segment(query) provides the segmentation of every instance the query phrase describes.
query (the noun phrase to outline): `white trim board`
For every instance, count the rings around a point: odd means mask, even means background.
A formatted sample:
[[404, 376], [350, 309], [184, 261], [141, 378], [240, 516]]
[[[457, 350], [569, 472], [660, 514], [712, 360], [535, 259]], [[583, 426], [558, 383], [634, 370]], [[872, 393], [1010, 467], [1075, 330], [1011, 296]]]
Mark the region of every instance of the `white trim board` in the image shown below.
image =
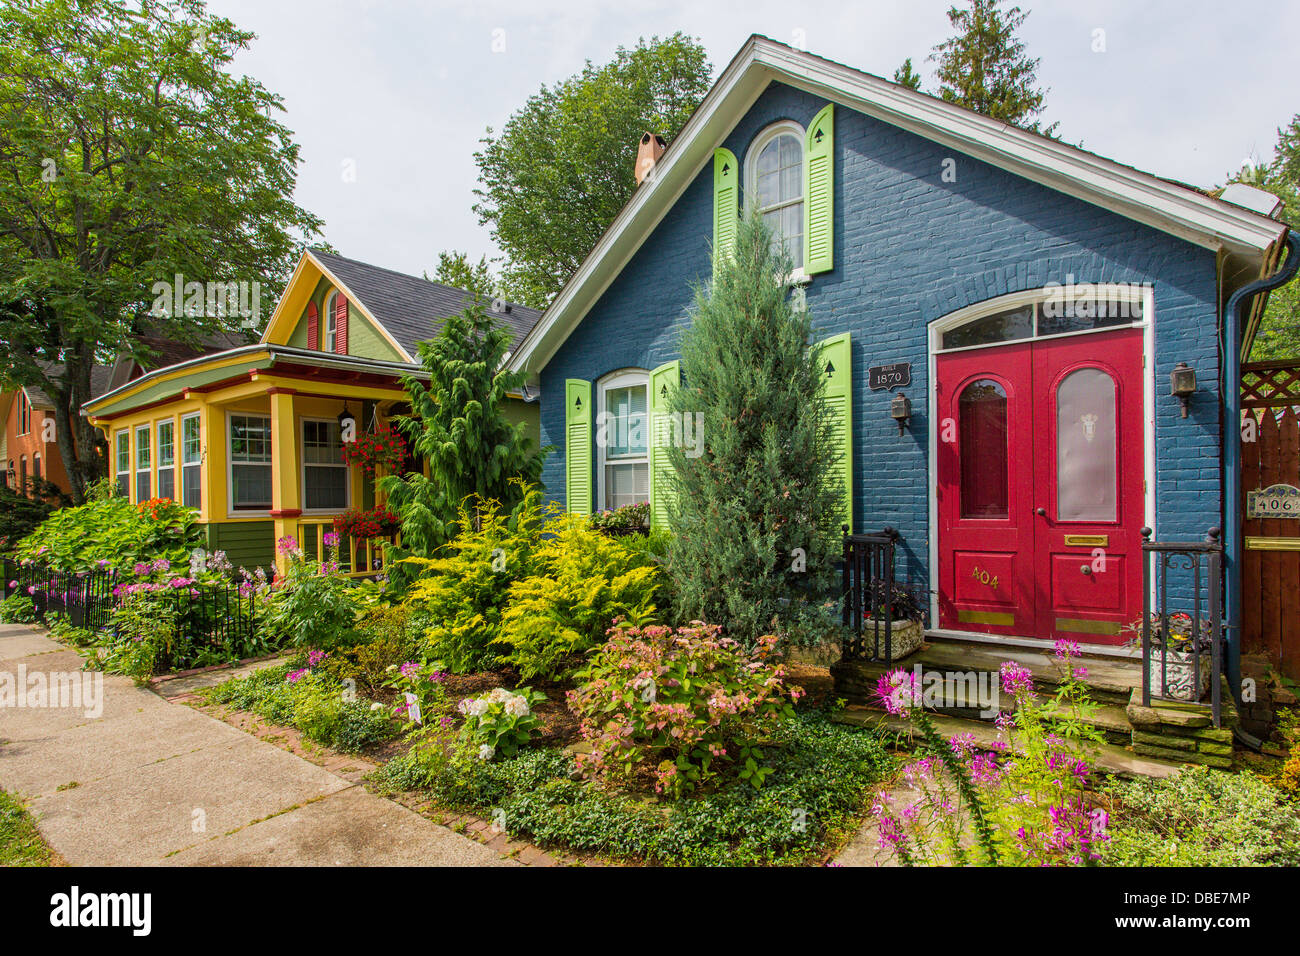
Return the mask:
[[1287, 232], [1284, 223], [1049, 138], [1014, 127], [866, 73], [756, 35], [745, 43], [648, 176], [512, 356], [508, 369], [536, 374], [550, 359], [710, 160], [713, 152], [773, 80], [845, 106], [1008, 171], [1211, 250], [1238, 253], [1266, 268], [1270, 251]]

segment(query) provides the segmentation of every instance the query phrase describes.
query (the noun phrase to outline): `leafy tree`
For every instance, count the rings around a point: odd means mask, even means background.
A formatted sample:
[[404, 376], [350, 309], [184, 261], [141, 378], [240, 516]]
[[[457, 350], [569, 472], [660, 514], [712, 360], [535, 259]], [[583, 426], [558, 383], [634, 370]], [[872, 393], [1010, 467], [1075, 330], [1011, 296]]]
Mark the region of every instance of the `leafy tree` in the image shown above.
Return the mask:
[[490, 298], [496, 293], [498, 282], [492, 274], [490, 263], [486, 256], [482, 256], [476, 264], [470, 262], [467, 253], [454, 250], [439, 252], [439, 261], [435, 271], [434, 280], [445, 285], [472, 292], [484, 298]]
[[920, 91], [921, 87], [921, 76], [914, 70], [912, 60], [909, 56], [893, 75], [894, 82], [913, 90]]
[[[419, 344], [419, 358], [430, 379], [427, 385], [413, 376], [403, 376], [403, 384], [410, 397], [411, 415], [397, 418], [397, 426], [428, 466], [429, 476], [414, 472], [404, 476], [388, 475], [378, 485], [388, 496], [389, 505], [401, 518], [402, 547], [392, 547], [391, 558], [428, 557], [455, 535], [458, 513], [466, 499], [497, 502], [507, 510], [521, 502], [526, 486], [539, 480], [545, 451], [534, 448], [524, 422], [512, 422], [506, 412], [507, 393], [523, 386], [525, 374], [500, 371], [513, 332], [492, 320], [485, 302], [477, 296], [460, 314], [448, 318], [438, 336]], [[404, 587], [411, 575], [400, 564], [393, 564], [392, 581], [398, 588]]]
[[581, 73], [551, 87], [543, 87], [509, 118], [499, 136], [490, 127], [475, 158], [479, 168], [478, 200], [473, 208], [507, 257], [501, 283], [507, 298], [543, 309], [576, 270], [635, 189], [634, 166], [640, 135], [649, 130], [670, 139], [676, 135], [710, 87], [711, 68], [702, 45], [680, 32], [665, 39], [642, 40], [632, 49], [620, 47], [611, 63], [597, 67], [588, 62]]
[[306, 238], [321, 222], [291, 201], [299, 153], [288, 129], [271, 117], [282, 102], [254, 80], [227, 72], [234, 58], [253, 38], [227, 19], [206, 14], [202, 0], [12, 0], [0, 7], [0, 238], [0, 380], [7, 385], [37, 385], [55, 404], [56, 439], [77, 501], [83, 500], [87, 485], [102, 469], [93, 428], [78, 412], [90, 396], [90, 369], [122, 351], [140, 353], [134, 334], [146, 323], [156, 332], [186, 341], [218, 327], [237, 327], [238, 316], [152, 314], [155, 282], [189, 281], [260, 282], [260, 302], [273, 302]]
[[667, 450], [675, 475], [675, 490], [669, 494], [668, 523], [674, 534], [667, 561], [679, 619], [723, 623], [728, 635], [752, 645], [756, 638], [772, 631], [800, 644], [816, 637], [828, 621], [822, 603], [832, 592], [839, 543], [840, 487], [834, 474], [840, 456], [823, 402], [824, 378], [810, 342], [813, 331], [809, 314], [792, 306], [785, 278], [792, 268], [787, 252], [772, 247], [770, 230], [753, 214], [739, 226], [734, 256], [721, 267], [711, 287], [697, 292], [692, 319], [680, 345], [683, 385], [670, 399], [670, 411], [696, 423], [703, 450], [692, 458], [677, 444]]
[[[1300, 114], [1294, 116], [1288, 126], [1278, 130], [1278, 141], [1272, 160], [1266, 164], [1245, 167], [1231, 180], [1249, 184], [1276, 194], [1284, 203], [1282, 218], [1290, 222], [1300, 221]], [[1255, 340], [1250, 357], [1254, 361], [1300, 357], [1300, 279], [1271, 292]]]
[[[1039, 59], [1025, 56], [1025, 44], [1014, 35], [1028, 15], [1017, 6], [1001, 9], [1002, 0], [967, 0], [970, 9], [950, 8], [947, 15], [957, 34], [935, 46], [930, 59], [938, 62], [939, 93], [944, 100], [961, 105], [998, 120], [1033, 131], [1039, 131], [1037, 117], [1043, 110], [1045, 92], [1036, 88]], [[1058, 124], [1052, 124], [1044, 133], [1052, 136]]]

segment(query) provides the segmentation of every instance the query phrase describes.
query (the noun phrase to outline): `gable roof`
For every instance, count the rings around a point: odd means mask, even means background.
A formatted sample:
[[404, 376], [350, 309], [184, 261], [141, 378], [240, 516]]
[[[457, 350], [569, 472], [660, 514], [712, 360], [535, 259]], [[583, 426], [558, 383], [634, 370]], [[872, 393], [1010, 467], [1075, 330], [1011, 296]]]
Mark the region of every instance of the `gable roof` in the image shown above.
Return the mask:
[[1037, 133], [1030, 132], [862, 71], [754, 34], [748, 39], [656, 164], [654, 175], [641, 184], [511, 358], [510, 369], [535, 372], [544, 366], [712, 157], [713, 153], [771, 82], [779, 82], [838, 103], [1021, 176], [1208, 249], [1247, 257], [1257, 273], [1263, 270], [1286, 232], [1286, 224], [1179, 183], [1168, 181]]
[[[462, 311], [472, 299], [472, 293], [423, 278], [372, 265], [312, 247], [304, 254], [379, 326], [410, 362], [416, 361], [418, 342], [432, 338], [440, 331], [443, 319]], [[499, 317], [513, 332], [511, 350], [516, 348], [541, 315], [541, 311], [508, 302]]]

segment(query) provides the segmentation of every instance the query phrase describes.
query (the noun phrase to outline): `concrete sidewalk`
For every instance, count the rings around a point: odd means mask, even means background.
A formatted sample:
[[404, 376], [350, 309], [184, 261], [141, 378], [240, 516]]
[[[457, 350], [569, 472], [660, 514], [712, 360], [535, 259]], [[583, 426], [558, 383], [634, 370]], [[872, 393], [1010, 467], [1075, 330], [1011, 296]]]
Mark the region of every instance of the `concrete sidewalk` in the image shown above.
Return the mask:
[[[83, 708], [0, 706], [0, 788], [27, 799], [42, 835], [70, 865], [510, 865], [490, 848], [435, 824], [395, 803], [369, 793], [339, 776], [186, 706], [172, 704], [126, 678], [103, 675], [103, 714], [89, 717]], [[38, 675], [65, 674], [80, 679], [81, 657], [28, 627], [0, 623], [0, 671], [16, 676], [23, 667], [30, 688]]]

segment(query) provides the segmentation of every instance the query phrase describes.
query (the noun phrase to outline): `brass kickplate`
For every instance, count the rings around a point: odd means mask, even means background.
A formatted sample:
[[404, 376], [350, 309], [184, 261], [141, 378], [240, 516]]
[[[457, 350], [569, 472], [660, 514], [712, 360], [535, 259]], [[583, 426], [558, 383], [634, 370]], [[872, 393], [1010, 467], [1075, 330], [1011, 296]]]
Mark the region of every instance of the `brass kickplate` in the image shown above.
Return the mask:
[[1095, 534], [1091, 535], [1081, 534], [1067, 534], [1064, 538], [1064, 542], [1066, 546], [1078, 546], [1107, 547], [1109, 543], [1109, 536], [1102, 534]]
[[1056, 618], [1055, 623], [1055, 630], [1064, 632], [1100, 635], [1118, 635], [1121, 630], [1121, 625], [1117, 622], [1080, 619]]
[[1246, 536], [1245, 541], [1245, 546], [1247, 550], [1268, 551], [1300, 551], [1300, 538], [1292, 537], [1264, 537]]
[[958, 610], [958, 621], [964, 623], [972, 623], [999, 626], [1013, 626], [1015, 622], [1014, 614], [1010, 613], [963, 610]]

